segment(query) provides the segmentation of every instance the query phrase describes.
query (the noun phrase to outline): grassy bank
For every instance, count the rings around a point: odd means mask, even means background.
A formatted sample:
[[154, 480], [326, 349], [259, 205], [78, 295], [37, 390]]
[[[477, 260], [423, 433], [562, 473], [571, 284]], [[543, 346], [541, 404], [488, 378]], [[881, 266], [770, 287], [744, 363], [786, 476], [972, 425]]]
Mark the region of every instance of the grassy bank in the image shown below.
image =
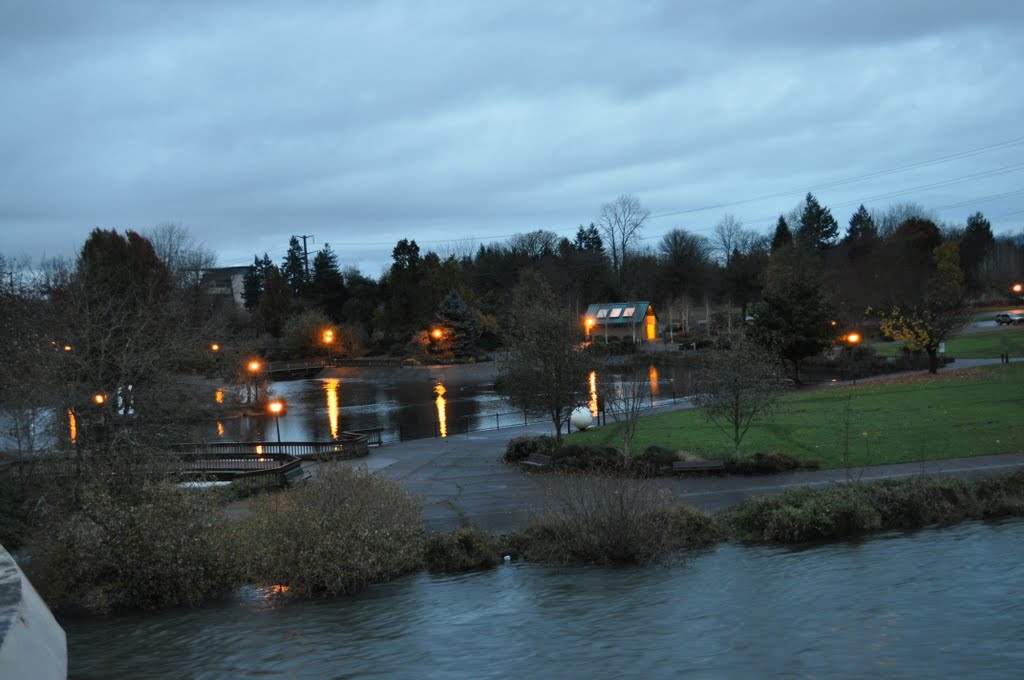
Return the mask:
[[[945, 344], [945, 352], [946, 356], [962, 359], [995, 358], [1007, 353], [1012, 357], [1024, 357], [1024, 326], [1008, 326], [960, 335], [949, 339]], [[902, 351], [902, 344], [897, 342], [880, 342], [872, 344], [877, 356], [895, 356]]]
[[[753, 424], [743, 443], [744, 452], [781, 450], [803, 460], [816, 459], [826, 468], [910, 462], [1024, 451], [1024, 364], [1010, 364], [943, 373], [936, 376], [922, 374], [896, 380], [831, 387], [789, 395], [771, 419]], [[722, 458], [730, 453], [730, 440], [694, 410], [684, 410], [641, 418], [633, 448], [638, 451], [653, 444], [688, 451], [710, 458]], [[616, 429], [611, 425], [571, 435], [567, 441], [597, 445], [618, 445]]]

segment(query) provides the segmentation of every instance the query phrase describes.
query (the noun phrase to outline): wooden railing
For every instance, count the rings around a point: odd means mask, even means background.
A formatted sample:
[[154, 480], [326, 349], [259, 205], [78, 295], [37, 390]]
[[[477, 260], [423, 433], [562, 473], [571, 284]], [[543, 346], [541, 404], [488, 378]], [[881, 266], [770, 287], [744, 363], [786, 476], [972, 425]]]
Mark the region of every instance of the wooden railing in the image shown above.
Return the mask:
[[[322, 460], [364, 457], [369, 453], [370, 436], [366, 434], [344, 433], [340, 439], [320, 442], [220, 442], [173, 445], [171, 451], [199, 454], [254, 454], [258, 455], [281, 454], [292, 456], [301, 459], [311, 459]], [[378, 431], [375, 438], [380, 441], [380, 435]]]
[[[142, 468], [146, 473], [158, 475], [198, 477], [216, 480], [228, 480], [272, 477], [278, 485], [283, 486], [293, 477], [301, 474], [302, 459], [291, 455], [276, 453], [233, 452], [229, 453], [194, 452], [176, 451], [152, 454], [145, 459]], [[94, 465], [89, 458], [79, 459], [63, 454], [54, 454], [29, 460], [15, 461], [0, 468], [0, 480], [7, 480], [26, 475], [42, 475], [50, 477], [72, 476], [87, 470]]]

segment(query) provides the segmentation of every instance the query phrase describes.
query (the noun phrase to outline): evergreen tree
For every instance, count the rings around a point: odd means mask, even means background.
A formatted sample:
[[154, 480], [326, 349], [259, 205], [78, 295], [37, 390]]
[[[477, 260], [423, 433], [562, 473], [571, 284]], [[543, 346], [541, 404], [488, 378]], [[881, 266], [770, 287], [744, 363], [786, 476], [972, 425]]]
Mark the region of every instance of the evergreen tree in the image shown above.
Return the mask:
[[474, 357], [477, 353], [480, 328], [476, 313], [466, 303], [457, 291], [453, 289], [442, 300], [437, 311], [436, 318], [442, 334], [443, 345], [446, 350], [451, 352], [455, 358]]
[[817, 199], [809, 192], [805, 199], [804, 206], [800, 214], [800, 222], [796, 240], [807, 250], [813, 252], [823, 252], [833, 245], [838, 235], [838, 224], [828, 208], [821, 206]]
[[305, 253], [297, 237], [291, 236], [289, 243], [289, 247], [281, 267], [281, 273], [284, 277], [291, 291], [293, 297], [301, 297], [305, 294], [309, 281], [309, 276], [305, 259]]
[[257, 308], [257, 313], [265, 331], [275, 337], [280, 337], [286, 320], [291, 313], [292, 305], [292, 298], [290, 286], [282, 271], [271, 263], [265, 270], [265, 289]]
[[792, 366], [794, 380], [800, 382], [800, 367], [803, 360], [818, 354], [831, 342], [834, 332], [833, 324], [834, 312], [826, 301], [816, 266], [810, 255], [798, 248], [792, 248], [784, 257], [774, 256], [766, 273], [764, 301], [758, 308], [752, 331], [754, 339], [767, 348], [775, 350], [780, 358]]
[[773, 253], [780, 249], [788, 246], [793, 243], [793, 237], [787, 222], [784, 216], [780, 215], [778, 219], [771, 243], [771, 252]]
[[243, 297], [245, 306], [250, 312], [257, 307], [260, 299], [264, 292], [265, 288], [266, 271], [272, 264], [269, 256], [265, 253], [262, 260], [257, 256], [254, 256], [254, 262], [244, 277], [243, 282]]
[[879, 242], [879, 233], [873, 218], [862, 203], [856, 212], [851, 216], [846, 234], [842, 243], [846, 246], [851, 257], [858, 258], [870, 253]]
[[343, 317], [343, 308], [347, 298], [343, 277], [338, 268], [337, 257], [328, 243], [316, 253], [314, 258], [312, 276], [309, 287], [309, 293], [313, 302], [320, 307], [324, 314], [335, 323], [341, 322]]
[[991, 228], [991, 223], [985, 218], [981, 212], [977, 212], [968, 218], [959, 246], [960, 263], [964, 274], [967, 289], [973, 293], [981, 292], [981, 269], [985, 260], [995, 247], [995, 241]]
[[587, 228], [580, 224], [573, 243], [576, 249], [580, 251], [594, 253], [604, 253], [604, 246], [599, 231], [593, 222]]

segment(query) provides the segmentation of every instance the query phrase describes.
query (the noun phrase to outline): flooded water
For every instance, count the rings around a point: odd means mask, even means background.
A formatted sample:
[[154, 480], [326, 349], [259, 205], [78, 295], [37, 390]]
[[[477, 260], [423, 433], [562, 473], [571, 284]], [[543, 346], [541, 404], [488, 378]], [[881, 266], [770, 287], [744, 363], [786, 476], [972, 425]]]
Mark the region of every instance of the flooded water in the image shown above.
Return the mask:
[[[271, 392], [287, 403], [286, 413], [276, 418], [268, 415], [246, 416], [205, 424], [199, 433], [201, 438], [211, 441], [276, 441], [279, 430], [281, 441], [330, 440], [345, 431], [382, 427], [385, 441], [448, 435], [484, 429], [500, 429], [546, 418], [543, 414], [525, 414], [511, 405], [494, 387], [496, 366], [491, 363], [479, 365], [402, 368], [330, 368], [314, 379], [273, 382]], [[654, 405], [689, 394], [690, 376], [686, 367], [674, 366], [660, 369], [653, 364], [642, 369], [639, 378], [645, 401]], [[614, 395], [621, 392], [623, 381], [636, 377], [610, 372], [607, 376], [592, 375], [587, 405], [596, 413], [597, 395]], [[216, 389], [210, 399], [218, 399]]]
[[374, 587], [358, 596], [305, 603], [285, 603], [252, 590], [215, 606], [157, 614], [62, 622], [68, 635], [71, 678], [467, 678], [767, 678], [1016, 678], [1024, 667], [1024, 519], [997, 523], [971, 523], [945, 529], [886, 534], [864, 540], [796, 548], [721, 545], [672, 566], [612, 570], [600, 568], [557, 569], [511, 562], [492, 570], [456, 576], [419, 575]]

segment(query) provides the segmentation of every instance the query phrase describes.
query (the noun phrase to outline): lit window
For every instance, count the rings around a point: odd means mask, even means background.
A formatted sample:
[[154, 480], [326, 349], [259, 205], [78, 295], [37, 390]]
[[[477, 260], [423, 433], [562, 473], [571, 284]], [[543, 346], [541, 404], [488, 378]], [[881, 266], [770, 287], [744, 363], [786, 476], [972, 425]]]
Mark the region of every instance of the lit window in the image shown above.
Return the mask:
[[622, 312], [622, 308], [616, 307], [611, 310], [610, 317], [613, 318], [619, 318]]
[[630, 317], [634, 314], [635, 310], [635, 307], [626, 307], [623, 313], [624, 318], [625, 317]]
[[606, 309], [599, 309], [596, 314], [596, 318], [603, 318], [607, 317], [608, 310]]

